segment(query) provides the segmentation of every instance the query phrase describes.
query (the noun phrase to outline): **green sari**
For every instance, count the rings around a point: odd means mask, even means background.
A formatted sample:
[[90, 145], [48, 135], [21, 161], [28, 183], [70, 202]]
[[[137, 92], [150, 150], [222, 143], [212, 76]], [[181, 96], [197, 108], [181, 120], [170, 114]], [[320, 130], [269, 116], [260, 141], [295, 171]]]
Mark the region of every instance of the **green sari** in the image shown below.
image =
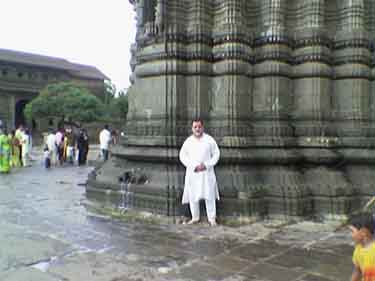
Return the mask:
[[10, 170], [11, 149], [10, 141], [7, 135], [3, 134], [0, 134], [0, 172], [3, 173], [8, 173]]

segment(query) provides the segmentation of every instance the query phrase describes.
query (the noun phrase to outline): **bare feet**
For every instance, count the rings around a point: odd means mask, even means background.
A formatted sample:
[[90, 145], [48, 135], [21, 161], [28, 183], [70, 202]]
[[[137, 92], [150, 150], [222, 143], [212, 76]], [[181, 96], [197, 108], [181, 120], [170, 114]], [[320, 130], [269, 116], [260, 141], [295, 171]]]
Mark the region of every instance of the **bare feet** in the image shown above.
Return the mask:
[[215, 220], [211, 221], [209, 221], [209, 225], [212, 226], [217, 226], [217, 224]]
[[199, 220], [195, 219], [193, 219], [187, 222], [188, 225], [195, 224], [199, 222]]

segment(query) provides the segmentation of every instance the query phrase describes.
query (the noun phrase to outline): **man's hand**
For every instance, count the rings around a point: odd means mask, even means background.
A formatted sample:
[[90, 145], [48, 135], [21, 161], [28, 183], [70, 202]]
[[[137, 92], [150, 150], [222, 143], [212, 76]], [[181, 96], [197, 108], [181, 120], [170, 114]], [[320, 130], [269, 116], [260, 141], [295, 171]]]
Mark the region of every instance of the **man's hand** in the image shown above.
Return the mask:
[[205, 170], [206, 170], [206, 166], [202, 163], [200, 164], [199, 165], [195, 167], [194, 172], [201, 172]]

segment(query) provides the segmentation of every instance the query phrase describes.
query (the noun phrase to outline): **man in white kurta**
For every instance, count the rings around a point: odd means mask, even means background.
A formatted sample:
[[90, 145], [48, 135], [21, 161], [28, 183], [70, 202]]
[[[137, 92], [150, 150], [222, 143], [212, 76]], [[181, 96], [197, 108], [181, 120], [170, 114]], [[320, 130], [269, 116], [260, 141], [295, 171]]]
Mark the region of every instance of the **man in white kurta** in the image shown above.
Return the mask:
[[52, 131], [50, 131], [47, 137], [46, 142], [46, 146], [47, 146], [51, 156], [51, 165], [56, 165], [57, 161], [57, 151], [56, 140], [56, 136], [54, 132]]
[[219, 199], [219, 195], [214, 168], [220, 157], [220, 152], [216, 142], [212, 137], [204, 133], [203, 122], [200, 120], [195, 120], [192, 124], [192, 135], [186, 139], [179, 153], [180, 160], [186, 168], [184, 192], [183, 191], [182, 203], [184, 204], [189, 203], [192, 219], [187, 224], [192, 224], [198, 222], [200, 218], [199, 201], [203, 199], [205, 200], [206, 209], [208, 221], [212, 226], [216, 225], [216, 204], [215, 200]]
[[103, 130], [100, 132], [99, 137], [100, 147], [104, 162], [108, 160], [109, 150], [109, 146], [111, 142], [112, 139], [111, 134], [109, 130], [109, 126], [107, 125], [105, 125]]

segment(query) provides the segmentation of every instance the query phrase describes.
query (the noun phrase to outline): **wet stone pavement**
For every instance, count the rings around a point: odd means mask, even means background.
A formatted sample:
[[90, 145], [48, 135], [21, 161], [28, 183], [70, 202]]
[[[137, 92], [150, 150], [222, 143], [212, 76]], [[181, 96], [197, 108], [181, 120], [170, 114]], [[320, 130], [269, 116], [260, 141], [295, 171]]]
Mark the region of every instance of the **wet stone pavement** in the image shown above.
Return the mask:
[[332, 232], [337, 226], [333, 223], [322, 224], [307, 222], [284, 225], [279, 221], [269, 221], [238, 227], [221, 226], [209, 227], [207, 223], [189, 226], [164, 222], [154, 223], [117, 221], [88, 211], [84, 184], [91, 167], [72, 167], [54, 168], [46, 172], [36, 160], [32, 167], [16, 170], [9, 175], [0, 175], [0, 281], [101, 281], [184, 280], [205, 281], [209, 280], [236, 281], [249, 280], [288, 281], [296, 280], [307, 281], [348, 280], [352, 271], [351, 256], [353, 247], [348, 231]]

